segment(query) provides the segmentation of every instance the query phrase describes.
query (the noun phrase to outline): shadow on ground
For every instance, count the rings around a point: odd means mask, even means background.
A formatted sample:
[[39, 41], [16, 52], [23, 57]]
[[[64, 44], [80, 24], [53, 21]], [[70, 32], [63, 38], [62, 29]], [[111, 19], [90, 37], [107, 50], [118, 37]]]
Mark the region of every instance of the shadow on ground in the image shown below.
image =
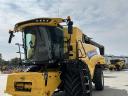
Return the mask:
[[104, 76], [104, 78], [116, 78], [116, 76]]
[[93, 96], [128, 96], [128, 92], [127, 91], [122, 89], [123, 90], [119, 89], [111, 88], [109, 86], [105, 86], [105, 89], [103, 91], [99, 91], [93, 90]]

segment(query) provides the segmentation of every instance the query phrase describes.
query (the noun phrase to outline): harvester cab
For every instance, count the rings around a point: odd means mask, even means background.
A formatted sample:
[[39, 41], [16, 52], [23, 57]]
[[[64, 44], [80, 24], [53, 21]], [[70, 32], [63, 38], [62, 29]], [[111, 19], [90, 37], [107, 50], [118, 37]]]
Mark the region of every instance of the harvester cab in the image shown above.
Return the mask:
[[[44, 62], [51, 62], [59, 60], [57, 59], [62, 59], [64, 54], [64, 43], [64, 33], [62, 27], [64, 27], [59, 24], [66, 21], [68, 28], [68, 32], [71, 36], [72, 32], [72, 27], [73, 23], [70, 19], [70, 17], [66, 18], [68, 19], [54, 18], [40, 18], [31, 20], [24, 22], [19, 23], [15, 25], [14, 31], [10, 31], [9, 33], [10, 33], [9, 43], [11, 43], [11, 40], [14, 36], [13, 32], [17, 32], [21, 31], [23, 34], [23, 40], [24, 44], [25, 56], [26, 60], [37, 63]], [[68, 43], [70, 43], [69, 41]]]
[[[10, 35], [8, 43], [9, 42], [10, 44], [13, 37], [14, 37], [14, 33], [17, 32], [22, 32], [22, 34], [23, 46], [25, 55], [25, 59], [22, 63], [23, 65], [28, 66], [26, 71], [17, 73], [13, 73], [8, 76], [6, 91], [7, 93], [12, 95], [13, 96], [92, 96], [92, 80], [95, 85], [96, 90], [103, 90], [104, 86], [104, 81], [102, 67], [105, 63], [105, 60], [103, 56], [104, 54], [104, 46], [99, 44], [95, 42], [90, 38], [86, 35], [83, 34], [79, 28], [75, 27], [73, 27], [73, 23], [70, 18], [69, 15], [67, 19], [57, 18], [37, 18], [22, 22], [16, 24], [13, 31], [9, 31]], [[96, 47], [98, 47], [100, 51], [100, 55], [96, 50]], [[62, 23], [66, 23], [66, 26], [61, 24]]]

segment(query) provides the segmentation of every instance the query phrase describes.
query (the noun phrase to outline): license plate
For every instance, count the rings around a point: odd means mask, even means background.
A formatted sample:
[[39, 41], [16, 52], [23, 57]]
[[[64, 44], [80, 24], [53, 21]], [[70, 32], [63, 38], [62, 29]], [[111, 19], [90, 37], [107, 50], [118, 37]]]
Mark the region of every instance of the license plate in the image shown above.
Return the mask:
[[27, 92], [31, 92], [32, 86], [32, 82], [15, 82], [14, 85], [15, 91], [20, 91]]

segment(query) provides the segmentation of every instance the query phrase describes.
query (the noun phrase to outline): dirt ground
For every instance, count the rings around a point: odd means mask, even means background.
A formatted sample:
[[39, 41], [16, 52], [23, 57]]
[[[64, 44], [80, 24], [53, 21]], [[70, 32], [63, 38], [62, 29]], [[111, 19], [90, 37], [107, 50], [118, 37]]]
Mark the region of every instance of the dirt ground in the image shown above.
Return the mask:
[[[106, 71], [104, 72], [105, 80], [105, 87], [103, 91], [96, 91], [93, 87], [93, 96], [128, 96], [128, 70], [123, 70], [125, 71], [117, 71], [119, 72], [115, 71], [117, 72], [112, 71], [114, 72]], [[7, 75], [0, 74], [0, 96], [9, 96], [11, 95], [4, 94], [5, 86], [6, 88], [6, 83]]]

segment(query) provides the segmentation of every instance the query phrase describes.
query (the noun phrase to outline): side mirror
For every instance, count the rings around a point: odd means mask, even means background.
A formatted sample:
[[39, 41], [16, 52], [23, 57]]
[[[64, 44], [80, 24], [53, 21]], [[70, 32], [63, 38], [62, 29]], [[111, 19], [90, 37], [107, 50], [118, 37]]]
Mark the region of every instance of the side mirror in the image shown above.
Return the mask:
[[15, 35], [14, 36], [13, 31], [9, 30], [9, 34], [10, 34], [9, 38], [8, 43], [11, 43], [12, 39]]
[[69, 20], [68, 23], [68, 33], [71, 34], [73, 33], [73, 22]]
[[105, 51], [104, 53], [104, 47], [100, 48], [99, 47], [100, 53], [100, 55], [104, 55]]

